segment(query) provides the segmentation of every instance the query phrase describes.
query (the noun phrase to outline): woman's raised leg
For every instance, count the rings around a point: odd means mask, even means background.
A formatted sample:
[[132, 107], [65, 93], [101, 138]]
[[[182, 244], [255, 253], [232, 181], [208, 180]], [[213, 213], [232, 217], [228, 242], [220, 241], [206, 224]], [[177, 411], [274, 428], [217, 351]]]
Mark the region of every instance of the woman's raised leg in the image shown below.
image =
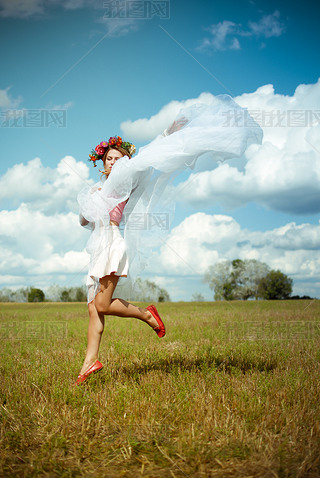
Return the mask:
[[153, 328], [158, 327], [158, 323], [154, 317], [147, 309], [138, 307], [122, 299], [117, 298], [113, 299], [112, 296], [120, 276], [111, 275], [100, 278], [101, 290], [97, 295], [95, 299], [95, 306], [98, 313], [105, 315], [113, 315], [121, 317], [127, 317], [136, 318], [145, 322]]

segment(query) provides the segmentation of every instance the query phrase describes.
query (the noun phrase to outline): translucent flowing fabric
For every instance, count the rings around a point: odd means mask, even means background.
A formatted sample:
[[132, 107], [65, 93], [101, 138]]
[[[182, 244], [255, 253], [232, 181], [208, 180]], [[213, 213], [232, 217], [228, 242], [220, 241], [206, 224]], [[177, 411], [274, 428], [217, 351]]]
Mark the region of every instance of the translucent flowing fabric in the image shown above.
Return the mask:
[[262, 142], [262, 131], [259, 125], [251, 118], [246, 109], [239, 106], [227, 95], [221, 95], [214, 98], [212, 105], [196, 104], [181, 110], [176, 119], [177, 124], [182, 119], [183, 127], [166, 136], [160, 135], [147, 145], [139, 149], [138, 154], [130, 159], [126, 155], [116, 161], [107, 180], [103, 179], [91, 187], [84, 188], [78, 195], [81, 216], [87, 220], [91, 233], [86, 250], [91, 254], [87, 281], [88, 291], [88, 302], [92, 301], [99, 290], [99, 279], [104, 276], [106, 250], [111, 246], [112, 235], [109, 212], [119, 204], [128, 199], [123, 212], [123, 232], [129, 267], [128, 278], [120, 278], [114, 297], [124, 294], [128, 297], [134, 292], [134, 281], [147, 264], [153, 249], [163, 243], [173, 219], [175, 200], [171, 186], [174, 179], [182, 171], [189, 168], [193, 169], [197, 160], [201, 155], [210, 153], [213, 163], [242, 156], [249, 144]]

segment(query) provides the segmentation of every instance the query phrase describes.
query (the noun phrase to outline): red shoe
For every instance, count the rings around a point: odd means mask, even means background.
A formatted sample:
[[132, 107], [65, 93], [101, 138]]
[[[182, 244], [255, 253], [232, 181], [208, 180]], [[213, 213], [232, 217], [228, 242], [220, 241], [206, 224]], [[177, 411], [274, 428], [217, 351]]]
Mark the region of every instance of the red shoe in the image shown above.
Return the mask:
[[96, 361], [85, 373], [81, 374], [79, 374], [76, 383], [73, 385], [79, 385], [82, 383], [87, 379], [90, 374], [97, 372], [103, 368], [103, 366], [97, 359]]
[[155, 306], [153, 305], [149, 305], [151, 306], [147, 306], [146, 309], [151, 312], [151, 313], [156, 320], [159, 325], [159, 326], [153, 329], [161, 339], [166, 334], [165, 327], [163, 323]]

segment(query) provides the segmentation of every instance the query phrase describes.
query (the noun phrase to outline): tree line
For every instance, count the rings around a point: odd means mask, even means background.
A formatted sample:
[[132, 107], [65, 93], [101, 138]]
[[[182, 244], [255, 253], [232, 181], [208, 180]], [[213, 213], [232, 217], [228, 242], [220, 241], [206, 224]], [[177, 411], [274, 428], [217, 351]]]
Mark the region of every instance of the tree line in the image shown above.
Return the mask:
[[[52, 285], [44, 291], [42, 289], [34, 287], [27, 287], [14, 290], [7, 288], [0, 289], [0, 302], [42, 302], [46, 301], [59, 302], [87, 302], [87, 291], [86, 286], [70, 287], [69, 288], [56, 285]], [[150, 302], [163, 302], [170, 301], [170, 296], [167, 291], [151, 281], [137, 278], [134, 296], [129, 299], [133, 301]]]
[[[209, 267], [203, 278], [204, 282], [208, 283], [210, 288], [214, 290], [214, 300], [247, 300], [252, 298], [257, 299], [274, 300], [287, 299], [291, 298], [292, 288], [293, 280], [279, 270], [273, 270], [266, 264], [254, 259], [244, 260], [236, 259], [232, 261], [224, 261]], [[308, 299], [308, 296], [303, 297]]]
[[[209, 267], [203, 278], [204, 282], [208, 283], [210, 288], [214, 290], [214, 300], [238, 300], [259, 299], [270, 300], [293, 299], [312, 299], [308, 296], [292, 296], [292, 279], [279, 270], [273, 270], [266, 264], [254, 259], [243, 260], [237, 259], [231, 261], [223, 261]], [[6, 288], [0, 290], [0, 302], [41, 302], [45, 301], [64, 302], [87, 302], [87, 292], [85, 286], [67, 288], [52, 284], [45, 292], [38, 288], [30, 287], [13, 290]], [[128, 300], [144, 302], [166, 302], [171, 300], [168, 291], [151, 281], [138, 278], [135, 285], [135, 292]], [[203, 301], [204, 297], [199, 293], [192, 294], [192, 301]]]

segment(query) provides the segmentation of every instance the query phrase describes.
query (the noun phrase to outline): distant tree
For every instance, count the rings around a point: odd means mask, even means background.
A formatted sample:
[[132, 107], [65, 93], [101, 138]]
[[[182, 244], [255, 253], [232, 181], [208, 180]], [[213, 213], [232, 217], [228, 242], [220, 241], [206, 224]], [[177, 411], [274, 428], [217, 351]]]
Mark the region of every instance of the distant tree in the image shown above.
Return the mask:
[[75, 297], [77, 302], [86, 302], [87, 300], [87, 294], [85, 288], [86, 287], [76, 287], [76, 297]]
[[11, 289], [7, 288], [3, 288], [0, 292], [0, 301], [3, 302], [8, 302], [10, 301], [10, 297], [12, 292]]
[[[74, 287], [66, 289], [60, 286], [56, 285], [52, 285], [47, 288], [45, 293], [45, 297], [43, 300], [56, 301], [61, 301], [86, 302], [87, 298], [86, 287], [84, 286]], [[41, 290], [37, 289], [28, 287], [29, 288], [21, 288], [14, 290], [8, 288], [4, 288], [0, 290], [0, 302], [23, 302], [30, 301], [29, 298], [30, 296], [32, 302], [35, 301], [42, 301], [42, 293], [35, 293], [34, 290]]]
[[202, 294], [200, 293], [194, 293], [192, 296], [192, 301], [198, 301], [196, 302], [203, 301], [204, 301], [204, 298]]
[[264, 263], [253, 259], [247, 260], [236, 259], [232, 261], [225, 261], [209, 267], [204, 277], [204, 282], [208, 282], [211, 289], [214, 289], [214, 296], [215, 300], [246, 300], [250, 298], [258, 298], [258, 290], [260, 279], [266, 275], [271, 269]]
[[17, 302], [27, 302], [28, 298], [28, 293], [29, 295], [30, 289], [28, 288], [20, 288], [16, 290], [11, 292], [10, 299], [10, 301]]
[[210, 288], [214, 290], [214, 300], [231, 300], [226, 298], [229, 297], [229, 285], [231, 281], [232, 264], [229, 260], [215, 264], [214, 266], [210, 266], [204, 276], [204, 282], [208, 282]]
[[278, 270], [271, 270], [266, 276], [260, 280], [259, 287], [259, 296], [264, 299], [269, 300], [273, 300], [288, 299], [292, 292], [292, 279], [280, 271]]
[[68, 290], [64, 290], [61, 292], [60, 299], [63, 302], [68, 302], [72, 301], [70, 299], [70, 294]]
[[7, 287], [6, 287], [2, 289], [0, 293], [0, 301], [3, 302], [24, 302], [27, 300], [19, 293], [19, 289], [17, 290], [13, 290]]
[[170, 301], [170, 297], [167, 291], [163, 288], [159, 288], [158, 297], [158, 302], [163, 302]]
[[35, 288], [31, 288], [28, 294], [28, 302], [43, 302], [45, 298], [45, 294], [44, 293], [41, 289]]
[[233, 283], [231, 282], [226, 282], [222, 284], [222, 298], [225, 300], [234, 300], [237, 298], [235, 294], [235, 288]]
[[237, 281], [234, 285], [234, 295], [236, 299], [245, 300], [252, 298], [258, 299], [259, 295], [258, 291], [259, 287], [260, 280], [267, 275], [271, 268], [266, 264], [254, 259], [250, 259], [238, 262], [239, 260], [232, 262], [233, 267], [237, 272]]
[[61, 286], [57, 285], [50, 285], [46, 291], [46, 298], [49, 300], [54, 302], [62, 300], [61, 299], [61, 294], [63, 290], [63, 289]]
[[86, 302], [87, 296], [86, 287], [82, 286], [66, 288], [56, 285], [50, 285], [46, 291], [46, 299], [56, 302]]
[[131, 300], [138, 301], [147, 302], [151, 301], [160, 302], [170, 301], [170, 297], [168, 292], [163, 288], [159, 287], [158, 285], [151, 281], [147, 280], [143, 280], [140, 278], [138, 278], [135, 284], [135, 289]]

